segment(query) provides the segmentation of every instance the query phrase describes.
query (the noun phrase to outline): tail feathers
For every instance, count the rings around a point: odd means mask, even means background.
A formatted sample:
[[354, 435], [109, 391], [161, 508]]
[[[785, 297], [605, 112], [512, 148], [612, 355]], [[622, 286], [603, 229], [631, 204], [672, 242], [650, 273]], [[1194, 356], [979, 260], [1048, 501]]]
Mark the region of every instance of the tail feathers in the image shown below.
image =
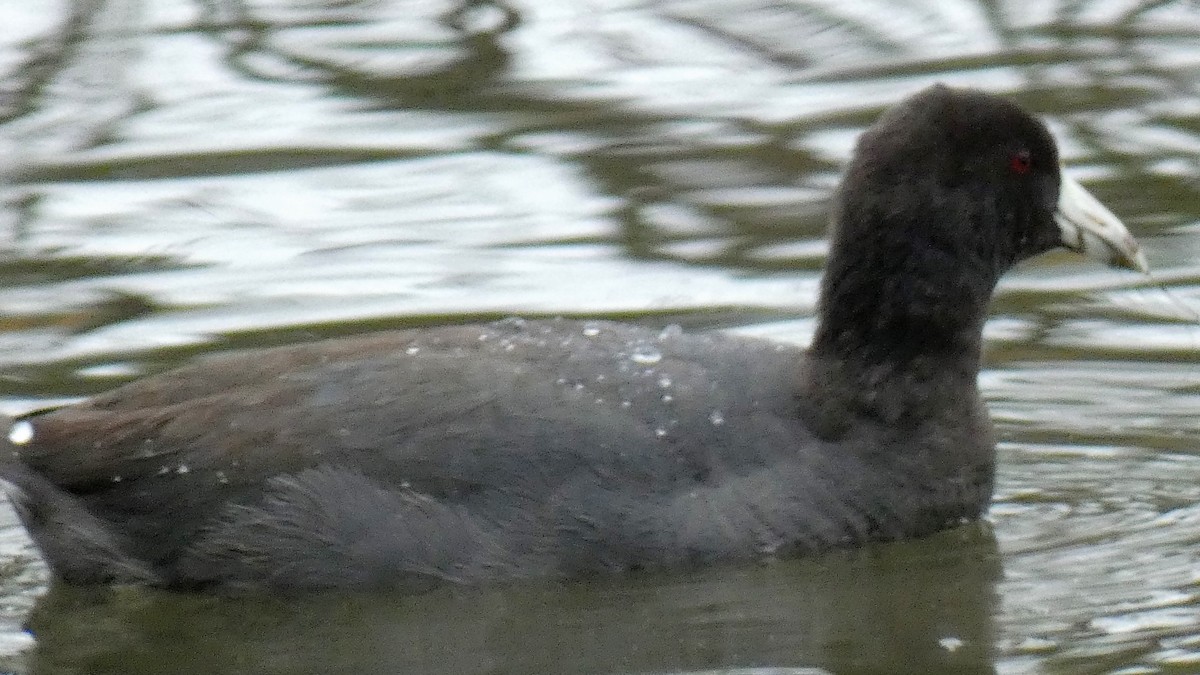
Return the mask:
[[5, 458], [0, 464], [0, 479], [19, 517], [55, 575], [67, 583], [88, 584], [157, 584], [160, 577], [149, 567], [127, 554], [120, 535], [106, 522], [90, 513], [77, 498], [13, 460]]

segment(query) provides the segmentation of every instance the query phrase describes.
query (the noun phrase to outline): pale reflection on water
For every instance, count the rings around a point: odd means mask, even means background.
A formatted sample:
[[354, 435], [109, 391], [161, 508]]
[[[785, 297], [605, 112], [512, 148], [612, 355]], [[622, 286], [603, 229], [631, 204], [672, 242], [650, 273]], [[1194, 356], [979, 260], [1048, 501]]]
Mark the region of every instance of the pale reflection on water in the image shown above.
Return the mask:
[[891, 102], [934, 81], [982, 87], [1012, 96], [1048, 117], [1069, 170], [1123, 218], [1143, 243], [1155, 275], [1148, 280], [1056, 253], [1026, 264], [1003, 283], [986, 330], [988, 367], [981, 378], [1003, 439], [993, 525], [914, 542], [746, 570], [438, 593], [415, 599], [220, 600], [138, 592], [45, 591], [45, 574], [8, 508], [0, 512], [1, 668], [42, 672], [438, 672], [708, 672], [718, 669], [822, 668], [834, 672], [1200, 672], [1200, 284], [1200, 10], [1193, 1], [669, 0], [243, 2], [76, 0], [53, 7], [0, 1], [0, 411], [14, 412], [74, 399], [213, 350], [511, 314], [590, 315], [738, 330], [803, 344], [809, 335], [830, 190], [858, 132]]

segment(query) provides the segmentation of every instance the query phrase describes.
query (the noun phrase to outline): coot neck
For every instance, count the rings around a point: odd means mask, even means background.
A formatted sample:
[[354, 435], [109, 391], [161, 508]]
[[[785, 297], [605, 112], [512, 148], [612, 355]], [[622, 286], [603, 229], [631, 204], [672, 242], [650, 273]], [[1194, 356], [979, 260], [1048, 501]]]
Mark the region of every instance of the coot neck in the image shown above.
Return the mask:
[[818, 436], [832, 441], [856, 432], [864, 419], [876, 419], [880, 424], [867, 428], [888, 429], [905, 436], [915, 433], [918, 426], [950, 418], [960, 425], [986, 427], [977, 387], [982, 327], [993, 280], [978, 281], [950, 256], [890, 247], [885, 255], [873, 255], [861, 248], [853, 251], [835, 241], [822, 286], [819, 326], [802, 372], [797, 413]]
[[891, 222], [872, 222], [865, 225], [836, 227], [822, 285], [819, 306], [819, 324], [811, 350], [814, 356], [836, 364], [849, 375], [862, 370], [877, 380], [881, 371], [907, 374], [905, 378], [936, 379], [941, 375], [974, 377], [979, 368], [982, 331], [991, 295], [1001, 270], [965, 242], [938, 240], [937, 233], [955, 230]]
[[900, 369], [927, 359], [974, 369], [979, 365], [982, 326], [985, 319], [988, 291], [972, 288], [961, 280], [934, 275], [906, 276], [915, 272], [913, 266], [898, 266], [892, 269], [879, 263], [868, 269], [845, 273], [840, 277], [827, 278], [822, 288], [819, 325], [811, 348], [814, 353], [848, 363], [871, 367], [888, 364]]

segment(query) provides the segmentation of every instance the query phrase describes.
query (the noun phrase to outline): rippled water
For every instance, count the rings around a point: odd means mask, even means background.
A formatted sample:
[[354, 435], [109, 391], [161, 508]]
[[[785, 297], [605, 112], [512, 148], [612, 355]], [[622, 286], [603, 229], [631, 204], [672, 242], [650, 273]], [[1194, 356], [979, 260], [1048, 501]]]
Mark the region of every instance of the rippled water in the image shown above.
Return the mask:
[[46, 576], [9, 509], [0, 511], [0, 667], [25, 672], [654, 672], [809, 672], [1200, 673], [1200, 164], [1200, 6], [1191, 1], [843, 0], [268, 1], [0, 0], [0, 298], [0, 410], [11, 413], [87, 395], [214, 350], [511, 314], [600, 316], [741, 330], [802, 343], [809, 338], [828, 195], [856, 134], [887, 105], [935, 80], [1003, 92], [1048, 116], [1070, 171], [1122, 217], [1147, 248], [1155, 280], [1098, 268], [1065, 253], [1034, 260], [1006, 279], [995, 303], [982, 384], [1001, 432], [999, 485], [990, 524], [911, 542], [750, 569], [492, 589], [451, 589], [416, 598], [213, 599], [138, 591], [46, 590]]

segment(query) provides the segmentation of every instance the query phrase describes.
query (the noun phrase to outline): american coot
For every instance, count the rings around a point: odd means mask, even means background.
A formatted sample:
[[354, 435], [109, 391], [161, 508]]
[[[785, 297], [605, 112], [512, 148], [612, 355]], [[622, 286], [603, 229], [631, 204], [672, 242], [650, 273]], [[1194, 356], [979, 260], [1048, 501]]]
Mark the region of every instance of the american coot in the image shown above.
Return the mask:
[[556, 577], [800, 554], [841, 546], [922, 536], [981, 516], [992, 493], [995, 438], [976, 385], [985, 310], [999, 275], [1020, 260], [1062, 245], [1120, 266], [1146, 271], [1145, 259], [1120, 221], [1061, 172], [1055, 144], [1044, 125], [1015, 105], [981, 92], [935, 86], [895, 106], [862, 135], [838, 193], [814, 343], [808, 351], [760, 340], [596, 321], [533, 320], [401, 331], [217, 356], [125, 386], [80, 404], [11, 421], [2, 473], [21, 518], [57, 577], [75, 583], [142, 583], [179, 588], [418, 588], [443, 581], [468, 583], [539, 575]]

